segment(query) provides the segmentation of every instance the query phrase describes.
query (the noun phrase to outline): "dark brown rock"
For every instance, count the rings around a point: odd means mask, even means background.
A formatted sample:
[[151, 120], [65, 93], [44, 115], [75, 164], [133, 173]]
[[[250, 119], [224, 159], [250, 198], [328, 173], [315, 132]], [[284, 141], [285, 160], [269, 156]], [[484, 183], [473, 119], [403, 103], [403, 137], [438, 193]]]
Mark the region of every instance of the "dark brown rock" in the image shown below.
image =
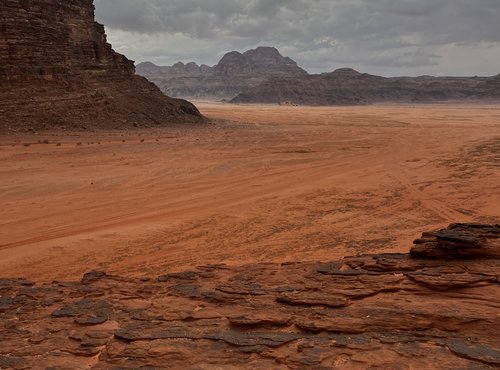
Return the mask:
[[301, 292], [286, 293], [278, 295], [277, 302], [293, 305], [316, 306], [323, 306], [335, 308], [344, 307], [349, 305], [349, 301], [346, 297], [342, 296], [331, 295], [320, 292]]
[[108, 318], [104, 316], [91, 316], [93, 317], [89, 317], [77, 318], [75, 321], [76, 323], [81, 325], [90, 326], [102, 324], [107, 321]]
[[4, 356], [0, 355], [0, 368], [3, 369], [25, 369], [27, 368], [26, 363], [22, 358], [13, 357], [9, 356]]
[[81, 130], [95, 128], [120, 128], [130, 126], [154, 126], [169, 123], [201, 122], [202, 118], [196, 108], [188, 102], [169, 98], [163, 95], [158, 88], [143, 78], [136, 76], [133, 62], [113, 50], [106, 40], [104, 26], [95, 22], [93, 0], [1, 0], [0, 10], [0, 131], [20, 131], [65, 128]]
[[92, 271], [85, 274], [84, 275], [81, 282], [85, 285], [94, 282], [98, 281], [108, 276], [107, 275], [105, 272], [96, 271]]
[[419, 258], [463, 258], [467, 259], [482, 258], [500, 258], [500, 225], [462, 224], [454, 224], [446, 229], [430, 232], [423, 233], [422, 238], [415, 240], [415, 245], [411, 250], [412, 257]]
[[109, 317], [112, 312], [112, 306], [109, 302], [104, 300], [82, 299], [82, 300], [69, 304], [64, 305], [60, 308], [52, 312], [52, 316], [57, 318], [68, 317], [80, 317], [74, 321], [80, 324], [90, 324], [94, 320], [100, 321], [101, 320], [106, 321], [106, 318]]
[[255, 315], [250, 314], [243, 316], [234, 317], [230, 318], [231, 325], [245, 327], [254, 327], [277, 326], [286, 326], [291, 322], [291, 317], [280, 315], [274, 314], [268, 315], [260, 313]]
[[479, 361], [484, 363], [489, 364], [496, 366], [500, 366], [500, 351], [489, 346], [485, 345], [470, 346], [470, 345], [459, 340], [448, 343], [448, 348], [454, 353], [460, 356], [470, 359]]

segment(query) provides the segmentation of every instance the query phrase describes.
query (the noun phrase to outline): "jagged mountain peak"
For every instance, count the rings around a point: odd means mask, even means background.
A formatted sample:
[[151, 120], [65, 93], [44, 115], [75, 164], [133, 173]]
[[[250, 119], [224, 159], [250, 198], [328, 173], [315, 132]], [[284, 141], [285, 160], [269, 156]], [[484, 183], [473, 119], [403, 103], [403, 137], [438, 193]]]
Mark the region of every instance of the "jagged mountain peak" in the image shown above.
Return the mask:
[[146, 62], [141, 62], [136, 65], [136, 67], [158, 67], [158, 65], [154, 64], [155, 63], [148, 61], [144, 61]]
[[283, 58], [282, 54], [280, 53], [278, 49], [274, 47], [264, 46], [260, 46], [256, 48], [246, 51], [242, 54], [246, 56], [262, 55], [279, 57]]
[[284, 56], [274, 47], [261, 46], [254, 49], [248, 50], [243, 53], [235, 51], [226, 53], [215, 68], [215, 74], [220, 75], [232, 76], [244, 75], [267, 76], [271, 77], [276, 76], [294, 76], [307, 74], [307, 72], [298, 66], [296, 62], [289, 58]]
[[330, 74], [348, 76], [357, 76], [362, 75], [362, 73], [354, 69], [350, 68], [340, 68], [335, 70]]
[[204, 64], [200, 65], [194, 62], [184, 63], [180, 61], [170, 66], [161, 67], [149, 62], [145, 62], [137, 64], [137, 73], [157, 82], [159, 77], [184, 78], [216, 76], [222, 78], [238, 78], [242, 77], [249, 78], [278, 77], [291, 77], [308, 75], [306, 71], [299, 67], [295, 61], [288, 57], [283, 56], [277, 48], [268, 46], [261, 46], [244, 52], [235, 51], [231, 51], [225, 54], [215, 66], [211, 67]]

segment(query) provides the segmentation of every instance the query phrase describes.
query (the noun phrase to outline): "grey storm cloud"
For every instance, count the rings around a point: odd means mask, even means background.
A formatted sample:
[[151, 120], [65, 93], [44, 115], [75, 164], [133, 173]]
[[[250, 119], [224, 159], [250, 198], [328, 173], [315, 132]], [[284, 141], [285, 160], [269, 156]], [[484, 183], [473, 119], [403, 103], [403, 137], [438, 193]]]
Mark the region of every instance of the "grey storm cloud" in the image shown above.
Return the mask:
[[311, 72], [328, 71], [341, 66], [351, 66], [367, 72], [389, 75], [406, 74], [498, 74], [500, 70], [497, 66], [500, 55], [500, 0], [202, 0], [95, 0], [97, 19], [106, 25], [109, 38], [117, 50], [138, 61], [150, 60], [160, 64], [168, 64], [181, 60], [214, 64], [226, 51], [247, 49], [262, 45], [275, 46]]

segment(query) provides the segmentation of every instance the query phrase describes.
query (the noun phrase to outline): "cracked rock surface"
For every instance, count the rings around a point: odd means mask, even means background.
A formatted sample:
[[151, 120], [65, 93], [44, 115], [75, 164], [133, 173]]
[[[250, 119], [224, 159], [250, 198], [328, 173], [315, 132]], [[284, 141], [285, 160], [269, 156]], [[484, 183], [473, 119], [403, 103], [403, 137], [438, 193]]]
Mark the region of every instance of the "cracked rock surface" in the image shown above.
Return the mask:
[[[223, 369], [311, 368], [318, 369], [495, 369], [500, 367], [500, 288], [499, 283], [500, 261], [494, 251], [500, 248], [500, 226], [460, 224], [441, 231], [424, 234], [425, 243], [419, 240], [411, 254], [387, 254], [350, 257], [338, 262], [324, 263], [264, 264], [235, 267], [211, 264], [186, 273], [167, 274], [151, 280], [110, 276], [102, 272], [88, 272], [80, 282], [37, 285], [25, 280], [0, 279], [0, 368], [16, 369], [39, 368], [76, 369], [134, 369], [138, 368]], [[479, 246], [488, 246], [486, 255]]]

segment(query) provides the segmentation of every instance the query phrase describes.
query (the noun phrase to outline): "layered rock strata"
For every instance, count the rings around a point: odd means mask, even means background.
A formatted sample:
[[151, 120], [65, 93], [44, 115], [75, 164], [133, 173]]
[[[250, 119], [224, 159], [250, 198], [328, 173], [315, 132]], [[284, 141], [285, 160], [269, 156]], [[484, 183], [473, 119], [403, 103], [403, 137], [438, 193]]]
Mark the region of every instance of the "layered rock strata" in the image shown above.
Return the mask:
[[196, 369], [218, 368], [237, 369], [333, 369], [497, 369], [500, 365], [500, 339], [498, 335], [500, 324], [500, 261], [497, 254], [473, 253], [488, 244], [488, 250], [499, 248], [500, 225], [454, 225], [448, 229], [424, 235], [425, 244], [419, 241], [412, 254], [387, 254], [350, 257], [338, 262], [324, 263], [265, 264], [234, 267], [219, 265], [203, 266], [191, 272], [165, 274], [155, 279], [138, 279], [110, 276], [102, 272], [89, 272], [80, 282], [37, 285], [25, 280], [0, 279], [0, 368], [118, 368], [122, 369], [149, 368]]
[[0, 130], [26, 130], [55, 129], [61, 127], [81, 129], [86, 128], [118, 128], [135, 125], [158, 125], [170, 122], [199, 122], [201, 117], [197, 109], [190, 103], [164, 96], [157, 87], [143, 78], [136, 76], [133, 62], [113, 51], [111, 45], [107, 43], [104, 26], [94, 21], [94, 6], [92, 0], [2, 0], [0, 9]]

